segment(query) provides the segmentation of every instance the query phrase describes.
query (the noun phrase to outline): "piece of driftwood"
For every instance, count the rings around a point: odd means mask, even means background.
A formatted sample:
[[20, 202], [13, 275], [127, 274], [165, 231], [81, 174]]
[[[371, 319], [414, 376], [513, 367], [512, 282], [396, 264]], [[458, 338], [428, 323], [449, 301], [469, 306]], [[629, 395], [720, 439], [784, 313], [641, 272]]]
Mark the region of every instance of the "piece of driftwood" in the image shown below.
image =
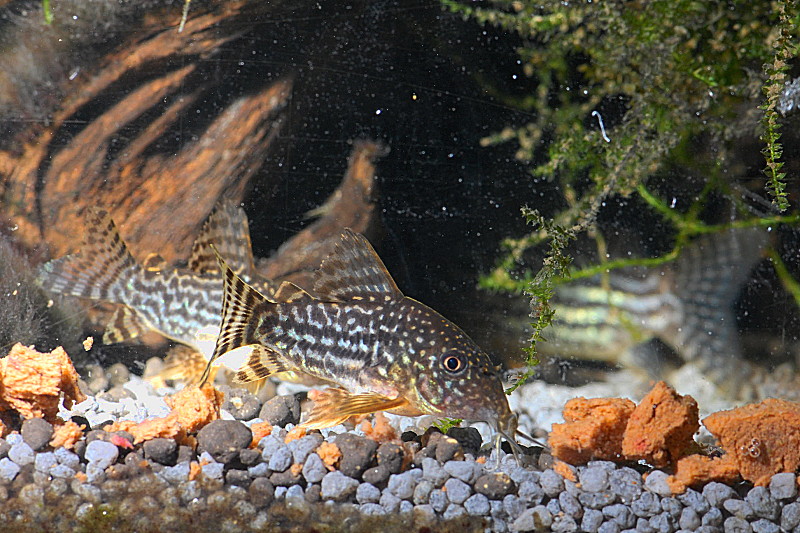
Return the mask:
[[0, 216], [14, 229], [16, 239], [30, 249], [48, 248], [53, 258], [75, 250], [81, 242], [83, 213], [90, 206], [104, 206], [120, 224], [131, 249], [156, 251], [169, 262], [186, 257], [202, 223], [222, 194], [240, 201], [250, 178], [262, 165], [281, 123], [281, 112], [290, 97], [291, 77], [267, 81], [262, 88], [238, 99], [231, 99], [209, 116], [196, 116], [203, 96], [219, 82], [199, 71], [227, 43], [247, 30], [247, 11], [255, 2], [212, 2], [206, 11], [195, 9], [181, 32], [155, 14], [141, 17], [140, 26], [127, 33], [125, 40], [61, 87], [62, 94], [45, 120], [19, 121], [4, 129], [11, 134], [0, 144]]
[[325, 202], [310, 214], [320, 217], [307, 227], [284, 243], [271, 257], [260, 260], [257, 266], [260, 273], [270, 279], [288, 279], [306, 289], [311, 289], [313, 271], [317, 269], [324, 258], [332, 252], [344, 228], [349, 228], [364, 235], [373, 240], [379, 236], [378, 197], [375, 161], [387, 152], [382, 145], [372, 141], [359, 141], [354, 144], [353, 150], [348, 160], [348, 168], [341, 183]]

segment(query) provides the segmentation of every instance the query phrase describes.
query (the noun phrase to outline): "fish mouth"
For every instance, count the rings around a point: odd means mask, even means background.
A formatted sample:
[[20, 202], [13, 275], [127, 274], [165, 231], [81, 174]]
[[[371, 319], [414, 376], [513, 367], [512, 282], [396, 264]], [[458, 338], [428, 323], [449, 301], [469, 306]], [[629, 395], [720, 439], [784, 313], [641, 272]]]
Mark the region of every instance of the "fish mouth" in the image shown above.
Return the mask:
[[520, 465], [523, 452], [521, 445], [517, 442], [515, 437], [519, 436], [546, 449], [547, 446], [529, 435], [518, 428], [518, 416], [514, 413], [510, 411], [508, 413], [496, 419], [494, 424], [490, 424], [495, 433], [492, 438], [494, 447], [496, 451], [497, 468], [499, 471], [500, 465], [500, 451], [502, 439], [505, 439], [510, 445], [517, 464]]

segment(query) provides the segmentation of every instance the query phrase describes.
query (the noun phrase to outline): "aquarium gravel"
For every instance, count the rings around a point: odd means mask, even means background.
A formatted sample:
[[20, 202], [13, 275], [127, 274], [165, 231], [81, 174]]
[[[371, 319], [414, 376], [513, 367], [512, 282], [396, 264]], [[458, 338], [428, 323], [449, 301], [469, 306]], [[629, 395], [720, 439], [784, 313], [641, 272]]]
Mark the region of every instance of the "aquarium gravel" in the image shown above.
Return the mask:
[[[230, 391], [222, 419], [210, 423], [197, 434], [197, 450], [162, 437], [134, 445], [132, 436], [123, 431], [110, 433], [96, 428], [120, 418], [142, 419], [165, 414], [166, 405], [147, 383], [132, 375], [124, 389], [130, 396], [114, 390], [91, 397], [60, 416], [89, 424], [91, 428], [72, 450], [48, 448], [52, 427], [42, 420], [25, 420], [20, 431], [0, 440], [0, 520], [8, 531], [305, 531], [311, 529], [333, 531], [538, 531], [603, 533], [626, 532], [757, 532], [800, 531], [800, 505], [795, 474], [777, 474], [766, 487], [710, 483], [701, 489], [672, 495], [663, 472], [653, 471], [643, 479], [644, 465], [621, 466], [600, 460], [570, 470], [576, 481], [570, 481], [549, 467], [551, 456], [531, 447], [519, 466], [513, 456], [503, 453], [498, 467], [475, 428], [451, 428], [446, 435], [414, 426], [418, 419], [393, 418], [395, 424], [402, 422], [402, 443], [373, 441], [360, 430], [339, 426], [286, 442], [286, 435], [299, 420], [299, 394], [281, 394], [262, 404], [248, 391]], [[250, 425], [267, 418], [274, 430], [252, 449]], [[342, 458], [332, 464], [324, 443], [334, 443]]]

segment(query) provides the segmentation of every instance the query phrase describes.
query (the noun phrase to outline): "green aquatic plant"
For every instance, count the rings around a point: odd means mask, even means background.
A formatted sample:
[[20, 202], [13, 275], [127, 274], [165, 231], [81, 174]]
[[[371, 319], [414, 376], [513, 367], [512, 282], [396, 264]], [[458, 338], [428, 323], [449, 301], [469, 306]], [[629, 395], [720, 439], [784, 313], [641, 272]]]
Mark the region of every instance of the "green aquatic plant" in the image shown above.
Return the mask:
[[[489, 80], [487, 90], [506, 105], [528, 112], [532, 118], [528, 124], [511, 126], [484, 139], [483, 145], [516, 142], [516, 158], [530, 166], [532, 179], [558, 191], [558, 197], [548, 205], [562, 206], [549, 212], [524, 208], [523, 215], [535, 228], [525, 236], [506, 239], [497, 267], [480, 281], [485, 289], [531, 295], [533, 333], [526, 360], [528, 369], [512, 390], [530, 376], [536, 361], [536, 342], [543, 340], [555, 313], [549, 303], [557, 284], [630, 266], [652, 266], [674, 260], [692, 237], [737, 226], [770, 226], [800, 223], [789, 202], [776, 106], [790, 62], [797, 56], [798, 7], [795, 1], [710, 3], [691, 0], [636, 2], [597, 2], [498, 0], [477, 4], [454, 0], [441, 0], [447, 10], [519, 35], [521, 43], [517, 51], [530, 89], [525, 96], [506, 95]], [[630, 197], [674, 230], [675, 240], [671, 251], [656, 257], [609, 259], [602, 252], [598, 263], [571, 270], [567, 244], [584, 231], [595, 237], [600, 251], [605, 245], [597, 217], [612, 197]], [[763, 178], [742, 174], [748, 155], [744, 150], [760, 130], [766, 167]], [[703, 176], [706, 185], [680, 210], [662, 200], [685, 188], [688, 176]], [[729, 222], [711, 219], [705, 204], [710, 195], [727, 198], [736, 213]], [[754, 213], [744, 193], [767, 194], [779, 213]], [[549, 243], [542, 265], [535, 274], [525, 254]], [[792, 292], [791, 276], [782, 276], [785, 287], [800, 301], [800, 291]], [[766, 97], [760, 114], [748, 111], [761, 104], [762, 92]], [[653, 184], [654, 177], [668, 185], [666, 190]], [[748, 191], [739, 184], [747, 179]]]

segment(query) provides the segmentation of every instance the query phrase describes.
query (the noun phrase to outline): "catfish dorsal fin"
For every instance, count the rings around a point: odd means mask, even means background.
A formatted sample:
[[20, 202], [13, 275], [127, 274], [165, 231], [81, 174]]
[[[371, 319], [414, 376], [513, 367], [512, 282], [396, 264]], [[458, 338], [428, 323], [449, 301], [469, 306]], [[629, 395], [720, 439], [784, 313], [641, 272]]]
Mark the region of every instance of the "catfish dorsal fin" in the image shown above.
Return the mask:
[[270, 301], [234, 273], [217, 251], [214, 245], [209, 245], [216, 256], [224, 281], [224, 289], [222, 311], [222, 321], [214, 352], [209, 362], [201, 382], [204, 383], [213, 361], [222, 355], [236, 348], [258, 343], [252, 336], [250, 325], [257, 305]]
[[371, 296], [382, 296], [399, 298], [403, 296], [380, 258], [366, 238], [346, 228], [333, 252], [324, 261], [316, 272], [313, 290], [316, 296], [322, 300], [339, 301], [346, 301]]
[[219, 271], [218, 262], [208, 245], [213, 243], [217, 250], [226, 260], [236, 274], [252, 277], [255, 269], [247, 216], [242, 208], [230, 200], [223, 198], [217, 204], [205, 222], [200, 233], [194, 241], [187, 266], [191, 270], [200, 274]]

